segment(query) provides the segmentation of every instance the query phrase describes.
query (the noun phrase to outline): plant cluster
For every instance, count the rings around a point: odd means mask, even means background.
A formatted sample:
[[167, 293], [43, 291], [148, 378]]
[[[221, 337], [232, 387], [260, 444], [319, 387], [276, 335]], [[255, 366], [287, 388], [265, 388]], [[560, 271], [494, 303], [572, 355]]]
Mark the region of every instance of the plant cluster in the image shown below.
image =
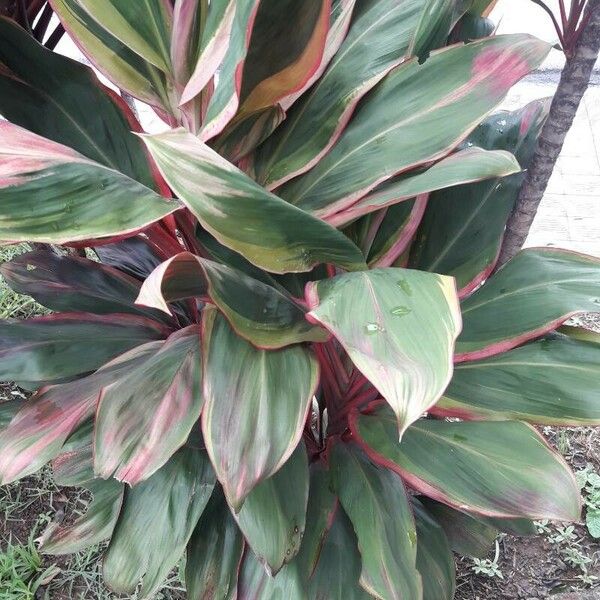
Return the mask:
[[185, 553], [186, 591], [190, 599], [452, 599], [455, 590], [453, 552], [484, 557], [499, 531], [524, 535], [535, 532], [534, 519], [578, 520], [581, 509], [580, 489], [563, 459], [548, 446], [534, 425], [599, 425], [599, 337], [579, 328], [560, 327], [573, 313], [598, 309], [600, 263], [596, 258], [556, 249], [527, 249], [493, 275], [505, 226], [549, 105], [540, 100], [514, 112], [493, 112], [514, 84], [542, 63], [551, 45], [527, 35], [495, 36], [482, 15], [488, 0], [172, 0], [50, 0], [61, 24], [89, 59], [124, 94], [153, 107], [167, 131], [147, 136], [121, 96], [101, 83], [92, 69], [52, 52], [11, 19], [0, 19], [0, 152], [0, 241], [35, 244], [34, 249], [1, 266], [2, 275], [15, 292], [32, 297], [52, 314], [0, 323], [0, 378], [34, 391], [32, 398], [0, 404], [0, 484], [16, 481], [51, 463], [57, 485], [88, 488], [94, 499], [80, 519], [47, 530], [41, 550], [50, 554], [71, 553], [107, 540], [102, 576], [114, 591], [150, 598]]

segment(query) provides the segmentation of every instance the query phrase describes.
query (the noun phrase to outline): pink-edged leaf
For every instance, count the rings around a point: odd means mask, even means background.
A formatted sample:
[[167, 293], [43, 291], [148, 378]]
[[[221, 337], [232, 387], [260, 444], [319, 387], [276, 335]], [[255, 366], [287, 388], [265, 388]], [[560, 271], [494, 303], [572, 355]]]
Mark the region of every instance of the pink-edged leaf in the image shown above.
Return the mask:
[[[219, 78], [207, 107], [203, 127], [199, 135], [202, 141], [207, 141], [220, 133], [235, 114], [239, 106], [241, 89], [243, 68], [250, 42], [251, 35], [259, 5], [259, 0], [236, 0], [235, 5], [235, 12], [228, 39], [228, 46], [220, 66]], [[189, 97], [184, 93], [183, 102]], [[218, 44], [218, 48], [222, 48], [222, 44]]]
[[520, 252], [481, 287], [461, 303], [463, 319], [463, 330], [457, 341], [455, 361], [459, 362], [483, 358], [509, 350], [556, 328], [576, 313], [597, 311], [599, 304], [600, 258], [553, 248], [530, 248]]
[[305, 310], [287, 294], [238, 270], [223, 264], [204, 259], [190, 253], [181, 253], [158, 266], [143, 284], [137, 302], [142, 305], [151, 306], [170, 313], [169, 302], [192, 297], [208, 297], [224, 314], [237, 334], [248, 340], [258, 347], [274, 349], [305, 341], [325, 341], [329, 336], [324, 330], [309, 323], [305, 318]]
[[298, 90], [288, 95], [279, 102], [284, 111], [287, 111], [298, 98], [316, 82], [320, 79], [324, 72], [343, 42], [348, 31], [356, 0], [333, 0], [331, 6], [330, 23], [321, 60], [316, 70], [303, 86]]
[[95, 421], [94, 464], [95, 473], [102, 478], [112, 477], [134, 485], [154, 474], [185, 442], [202, 411], [200, 336], [199, 326], [192, 325], [172, 335], [157, 352], [117, 381], [103, 389], [100, 397]]
[[301, 101], [296, 103], [288, 113], [286, 120], [258, 150], [253, 165], [259, 182], [269, 189], [273, 189], [316, 165], [331, 148], [346, 127], [360, 99], [371, 89], [393, 68], [405, 60], [410, 40], [418, 23], [423, 5], [423, 0], [365, 0], [359, 4], [353, 12], [352, 23], [346, 37], [323, 74]]
[[330, 24], [331, 0], [313, 0], [309, 1], [285, 0], [261, 0], [254, 25], [247, 57], [242, 75], [241, 104], [238, 119], [262, 109], [274, 106], [289, 95], [302, 89], [317, 70], [322, 60]]
[[57, 313], [57, 314], [16, 321], [0, 321], [0, 378], [4, 381], [57, 382], [98, 369], [111, 359], [135, 347], [150, 341], [162, 339], [170, 334], [170, 328], [146, 317], [124, 314], [96, 315], [89, 313]]
[[[98, 397], [103, 386], [107, 385], [158, 350], [162, 342], [151, 342], [133, 349], [117, 358], [95, 374], [69, 383], [44, 388], [24, 403], [22, 407], [7, 427], [0, 432], [0, 484], [6, 484], [33, 473], [59, 454], [64, 443], [74, 430], [94, 414]], [[94, 339], [91, 334], [87, 341]]]
[[539, 65], [551, 49], [548, 44], [530, 36], [518, 34], [494, 37], [464, 45], [457, 45], [435, 52], [422, 64], [415, 58], [393, 70], [363, 102], [348, 127], [328, 154], [307, 173], [285, 184], [278, 192], [284, 199], [320, 217], [332, 215], [359, 200], [369, 192], [395, 175], [429, 164], [449, 154], [503, 98], [516, 82]]
[[0, 215], [2, 219], [0, 226], [0, 241], [33, 241], [61, 244], [76, 241], [130, 234], [172, 213], [182, 206], [178, 201], [165, 199], [149, 188], [117, 171], [90, 160], [66, 146], [53, 142], [10, 123], [0, 120]]
[[120, 313], [129, 313], [145, 316], [172, 326], [174, 321], [161, 311], [144, 307], [134, 304], [142, 286], [139, 280], [114, 268], [89, 259], [76, 256], [61, 256], [51, 251], [35, 250], [18, 256], [9, 262], [0, 265], [0, 273], [8, 284], [14, 291], [31, 296], [42, 305], [54, 311], [79, 311], [97, 314]]
[[421, 222], [427, 206], [429, 194], [425, 194], [416, 198], [406, 210], [398, 205], [390, 208], [383, 219], [371, 246], [369, 257], [369, 266], [374, 267], [388, 267], [393, 266], [399, 257], [408, 249]]
[[300, 345], [269, 351], [257, 349], [235, 334], [223, 316], [213, 309], [205, 309], [203, 316], [203, 360], [204, 370], [203, 383], [205, 406], [202, 415], [202, 426], [205, 444], [228, 501], [235, 511], [239, 511], [248, 494], [262, 481], [277, 472], [288, 459], [300, 441], [312, 398], [317, 386], [319, 374], [318, 363], [309, 349]]
[[84, 487], [93, 495], [84, 514], [80, 516], [71, 524], [51, 523], [42, 535], [41, 549], [43, 553], [54, 555], [71, 554], [102, 542], [111, 536], [117, 521], [123, 501], [124, 485], [112, 479], [108, 480], [94, 479], [91, 432], [84, 427], [79, 430], [67, 441], [61, 454], [52, 461], [53, 479], [57, 485]]
[[374, 461], [381, 466], [396, 472], [413, 488], [429, 497], [459, 509], [493, 517], [506, 518], [554, 519], [564, 521], [578, 520], [581, 512], [581, 496], [573, 475], [563, 458], [549, 447], [546, 441], [532, 426], [517, 421], [475, 422], [448, 422], [440, 420], [422, 419], [416, 422], [406, 431], [401, 443], [397, 441], [395, 416], [390, 409], [380, 404], [370, 414], [362, 415], [355, 413], [350, 417], [350, 427], [354, 438]]
[[355, 365], [388, 402], [396, 414], [398, 433], [400, 437], [405, 430], [439, 399], [451, 378], [454, 343], [461, 326], [460, 312], [453, 279], [447, 277], [398, 268], [388, 268], [340, 275], [334, 278], [308, 283], [306, 291], [307, 301], [311, 310], [306, 317], [311, 321], [323, 325], [337, 338]]
[[204, 89], [225, 57], [231, 43], [235, 42], [231, 37], [240, 33], [233, 30], [236, 13], [242, 7], [236, 7], [236, 0], [213, 0], [208, 6], [204, 28], [196, 38], [200, 40], [196, 48], [188, 48], [186, 53], [185, 46], [190, 44], [190, 37], [188, 32], [194, 19], [194, 14], [201, 10], [199, 0], [180, 0], [175, 6], [175, 25], [173, 30], [172, 53], [174, 66], [177, 71], [193, 56], [191, 74], [182, 93], [180, 102], [182, 105], [191, 101]]

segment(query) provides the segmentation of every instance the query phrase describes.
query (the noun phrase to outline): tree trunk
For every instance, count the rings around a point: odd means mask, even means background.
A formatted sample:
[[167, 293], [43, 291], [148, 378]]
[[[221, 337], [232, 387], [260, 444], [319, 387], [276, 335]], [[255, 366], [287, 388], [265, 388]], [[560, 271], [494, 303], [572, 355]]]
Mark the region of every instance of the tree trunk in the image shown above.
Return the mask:
[[587, 11], [591, 16], [577, 43], [572, 57], [568, 58], [550, 108], [549, 115], [540, 135], [535, 154], [527, 173], [514, 208], [508, 222], [496, 270], [510, 259], [523, 247], [568, 132], [571, 127], [582, 98], [588, 86], [594, 65], [600, 50], [600, 0], [590, 0]]

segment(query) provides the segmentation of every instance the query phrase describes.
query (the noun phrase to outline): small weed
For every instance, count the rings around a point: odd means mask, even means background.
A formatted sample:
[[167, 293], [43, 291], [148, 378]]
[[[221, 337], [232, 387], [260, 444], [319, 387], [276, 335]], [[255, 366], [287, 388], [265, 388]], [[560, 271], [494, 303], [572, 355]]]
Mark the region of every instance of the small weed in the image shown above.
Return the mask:
[[534, 521], [534, 525], [538, 534], [542, 535], [543, 534], [549, 535], [551, 533], [551, 529], [549, 525], [549, 520], [545, 519], [546, 520]]
[[564, 543], [569, 544], [577, 539], [577, 535], [574, 530], [574, 526], [570, 525], [566, 527], [556, 527], [556, 533], [549, 537], [550, 542], [554, 544], [562, 544]]
[[586, 511], [586, 526], [591, 536], [597, 539], [600, 538], [600, 475], [594, 471], [593, 465], [588, 464], [585, 468], [576, 473], [576, 478], [582, 493], [583, 498]]
[[503, 575], [498, 565], [499, 553], [499, 547], [498, 540], [495, 541], [496, 549], [494, 559], [483, 559], [473, 558], [473, 563], [472, 569], [475, 574], [481, 574], [491, 578], [496, 577], [503, 580]]

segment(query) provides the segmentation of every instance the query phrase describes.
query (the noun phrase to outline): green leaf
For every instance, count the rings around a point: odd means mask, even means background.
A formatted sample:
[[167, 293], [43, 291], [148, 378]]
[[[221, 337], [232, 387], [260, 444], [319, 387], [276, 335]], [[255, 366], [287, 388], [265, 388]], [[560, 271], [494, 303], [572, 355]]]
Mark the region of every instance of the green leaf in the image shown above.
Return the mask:
[[122, 99], [100, 83], [91, 69], [71, 59], [46, 49], [14, 22], [0, 19], [0, 61], [7, 69], [0, 69], [0, 112], [6, 119], [39, 135], [70, 147], [93, 161], [120, 172], [153, 189], [156, 185], [143, 144], [130, 130], [139, 129], [139, 125]]
[[422, 594], [421, 578], [416, 568], [417, 538], [414, 519], [402, 481], [394, 472], [374, 465], [357, 446], [337, 443], [330, 452], [332, 483], [343, 507], [350, 519], [355, 530], [362, 559], [361, 586], [373, 595], [381, 599], [420, 598]]
[[176, 255], [156, 268], [142, 287], [137, 302], [142, 305], [154, 307], [170, 313], [167, 303], [186, 298], [208, 296], [223, 313], [237, 334], [259, 347], [273, 349], [304, 341], [325, 342], [329, 336], [324, 330], [309, 323], [305, 318], [305, 310], [293, 301], [289, 295], [236, 269], [197, 256], [187, 252]]
[[99, 24], [117, 38], [125, 45], [149, 62], [166, 72], [170, 71], [170, 32], [172, 21], [172, 6], [169, 0], [139, 0], [135, 2], [124, 2], [120, 0], [78, 0], [79, 5]]
[[240, 95], [241, 105], [239, 116], [250, 114], [258, 110], [274, 106], [295, 91], [303, 87], [320, 64], [322, 59], [329, 27], [331, 0], [313, 0], [309, 1], [285, 0], [261, 0], [258, 8], [242, 76]]
[[23, 400], [9, 400], [0, 402], [0, 431], [6, 427], [14, 417], [23, 405]]
[[239, 595], [246, 600], [264, 600], [284, 597], [295, 598], [307, 598], [307, 589], [323, 550], [337, 507], [337, 499], [329, 488], [329, 472], [319, 460], [310, 465], [310, 487], [307, 510], [305, 530], [298, 555], [281, 569], [274, 577], [270, 577], [251, 551], [246, 552], [240, 575]]
[[[204, 600], [210, 598], [217, 598], [225, 600], [235, 600], [237, 590], [237, 576], [242, 557], [244, 545], [243, 537], [229, 509], [221, 490], [217, 488], [211, 497], [188, 544], [185, 573], [186, 589], [189, 600]], [[265, 573], [261, 564], [260, 569]]]
[[306, 450], [302, 441], [292, 455], [277, 473], [254, 488], [248, 496], [236, 517], [239, 526], [252, 550], [272, 577], [298, 553], [305, 528], [307, 504], [309, 489], [309, 476]]
[[318, 382], [318, 363], [309, 349], [299, 345], [272, 351], [257, 349], [235, 334], [225, 319], [216, 310], [205, 310], [203, 316], [203, 330], [202, 339], [205, 368], [204, 383], [205, 406], [202, 415], [202, 426], [205, 444], [230, 505], [238, 512], [247, 496], [255, 486], [278, 471], [293, 453], [301, 438], [311, 401]]
[[311, 310], [306, 317], [313, 322], [321, 324], [335, 335], [360, 371], [365, 375], [393, 408], [397, 418], [397, 427], [401, 436], [407, 427], [438, 400], [451, 378], [453, 345], [460, 328], [460, 317], [453, 281], [445, 277], [401, 269], [390, 268], [346, 275], [308, 284], [307, 297]]
[[454, 558], [444, 530], [417, 500], [413, 498], [412, 502], [415, 518], [417, 537], [417, 567], [423, 583], [423, 600], [453, 600], [456, 586]]
[[477, 361], [455, 365], [453, 378], [443, 397], [433, 410], [437, 414], [471, 420], [499, 420], [512, 419], [547, 425], [593, 426], [600, 425], [600, 345], [563, 336], [553, 336], [501, 354]]
[[288, 113], [285, 121], [259, 149], [254, 161], [257, 180], [271, 189], [308, 170], [328, 152], [343, 131], [361, 97], [372, 88], [395, 66], [403, 62], [424, 6], [424, 0], [363, 0], [355, 8], [349, 32], [325, 72], [308, 93]]
[[[462, 185], [432, 193], [424, 217], [413, 246], [409, 265], [414, 268], [454, 276], [457, 280], [457, 286], [462, 294], [470, 293], [488, 276], [497, 259], [507, 219], [512, 209], [523, 179], [522, 173], [510, 177], [496, 178], [477, 183]], [[469, 137], [466, 146], [473, 145], [490, 150], [498, 149], [513, 152], [522, 167], [527, 168], [533, 156], [538, 136], [548, 112], [549, 104], [547, 100], [537, 100], [514, 112], [502, 111], [489, 117], [475, 129]]]
[[210, 497], [215, 483], [215, 478], [207, 456], [203, 452], [186, 447], [178, 452], [158, 471], [149, 479], [128, 490], [125, 496], [124, 504], [103, 562], [103, 576], [108, 586], [118, 594], [133, 594], [140, 580], [142, 585], [138, 598], [142, 600], [151, 597], [179, 560]]
[[94, 371], [118, 355], [146, 342], [163, 338], [169, 333], [169, 329], [162, 325], [145, 317], [121, 314], [117, 315], [95, 315], [88, 313], [56, 313], [58, 314], [11, 322], [7, 321], [0, 322], [0, 377], [2, 381], [22, 380], [42, 383], [57, 382], [81, 374]]
[[593, 538], [598, 539], [600, 538], [600, 509], [587, 508], [586, 513], [586, 526], [589, 533]]
[[426, 509], [443, 529], [453, 551], [461, 555], [485, 559], [499, 533], [498, 529], [482, 519], [459, 511], [425, 497], [420, 497]]
[[[406, 175], [401, 175], [383, 184], [350, 206], [333, 215], [323, 215], [331, 225], [339, 227], [361, 216], [414, 197], [461, 183], [477, 181], [494, 177], [506, 176], [519, 171], [520, 167], [513, 155], [503, 151], [489, 151], [478, 148], [468, 148], [459, 151], [441, 160], [426, 170]], [[316, 216], [321, 216], [320, 211], [316, 211]]]
[[105, 388], [99, 398], [95, 421], [94, 462], [95, 473], [102, 478], [112, 477], [133, 486], [155, 473], [186, 441], [202, 410], [200, 336], [199, 326], [193, 325], [177, 332], [168, 338], [160, 350], [117, 382]]
[[116, 269], [85, 258], [74, 256], [62, 256], [50, 251], [37, 250], [17, 256], [9, 262], [0, 265], [0, 272], [10, 287], [19, 293], [31, 296], [39, 303], [54, 311], [79, 311], [97, 314], [126, 313], [145, 316], [173, 326], [173, 320], [160, 311], [145, 308], [134, 303], [142, 286], [139, 280]]
[[578, 312], [597, 311], [600, 303], [599, 297], [600, 259], [568, 251], [546, 248], [534, 248], [522, 251], [509, 262], [472, 295], [462, 302], [463, 328], [456, 345], [457, 361], [480, 359], [503, 352], [550, 331]]
[[323, 222], [290, 205], [267, 191], [196, 138], [182, 129], [178, 129], [164, 133], [143, 138], [169, 184], [206, 229], [221, 243], [241, 254], [255, 265], [276, 273], [308, 271], [320, 262], [334, 263], [351, 270], [364, 268], [364, 260], [359, 250], [340, 232]]
[[398, 444], [394, 416], [388, 408], [381, 408], [371, 415], [353, 415], [350, 426], [365, 449], [374, 460], [399, 473], [410, 486], [430, 497], [460, 509], [494, 517], [522, 517], [532, 519], [579, 520], [581, 508], [581, 498], [573, 476], [562, 457], [551, 450], [540, 434], [530, 425], [514, 421], [490, 422], [450, 422], [422, 419], [413, 424], [405, 433], [402, 443]]
[[50, 0], [53, 8], [69, 35], [73, 39], [95, 67], [117, 86], [139, 99], [151, 105], [161, 107], [172, 113], [168, 85], [165, 74], [152, 64], [144, 59], [102, 26], [82, 7], [80, 0]]
[[351, 600], [372, 600], [372, 596], [363, 589], [359, 583], [361, 572], [361, 556], [358, 549], [358, 542], [352, 524], [342, 508], [338, 506], [330, 530], [326, 536], [316, 569], [309, 583], [308, 600], [338, 599]]
[[454, 46], [436, 52], [422, 65], [415, 58], [394, 69], [361, 104], [350, 124], [330, 152], [307, 173], [286, 184], [278, 192], [284, 199], [309, 212], [326, 218], [353, 203], [395, 174], [422, 166], [445, 156], [502, 100], [509, 89], [521, 78], [540, 64], [551, 48], [548, 44], [526, 35], [517, 34], [493, 37], [464, 46]]
[[203, 90], [215, 73], [223, 59], [229, 47], [236, 11], [236, 2], [232, 0], [215, 0], [208, 3], [197, 0], [179, 0], [175, 7], [174, 23], [171, 46], [171, 51], [176, 78], [178, 82], [185, 85], [181, 95], [181, 105], [189, 103]]
[[[79, 426], [94, 415], [97, 400], [103, 386], [110, 384], [126, 371], [145, 359], [159, 348], [162, 342], [151, 342], [137, 347], [114, 360], [92, 375], [64, 384], [42, 389], [21, 405], [20, 410], [13, 419], [0, 433], [0, 485], [4, 485], [33, 473], [59, 454], [64, 443]], [[88, 338], [88, 342], [95, 337], [91, 334]]]
[[[207, 107], [203, 127], [200, 133], [200, 139], [205, 142], [220, 133], [235, 114], [239, 106], [241, 87], [240, 77], [246, 57], [257, 10], [259, 6], [259, 0], [236, 0], [235, 5], [235, 12], [230, 29], [224, 28], [223, 33], [228, 45], [222, 61], [220, 61], [219, 77]], [[187, 102], [197, 94], [201, 85], [196, 80], [184, 91], [181, 102]]]
[[91, 439], [91, 431], [75, 448], [66, 450], [52, 462], [53, 478], [57, 485], [84, 487], [92, 494], [92, 499], [85, 512], [70, 525], [51, 523], [43, 534], [41, 548], [44, 553], [54, 555], [72, 554], [88, 547], [102, 542], [111, 536], [118, 518], [123, 500], [124, 486], [113, 479], [105, 480], [93, 479], [93, 461]]
[[69, 148], [48, 140], [7, 122], [0, 121], [0, 136], [2, 143], [0, 150], [0, 241], [33, 241], [58, 244], [76, 241], [129, 234], [165, 217], [181, 207], [178, 201], [165, 199], [150, 189], [118, 172], [91, 161]]

